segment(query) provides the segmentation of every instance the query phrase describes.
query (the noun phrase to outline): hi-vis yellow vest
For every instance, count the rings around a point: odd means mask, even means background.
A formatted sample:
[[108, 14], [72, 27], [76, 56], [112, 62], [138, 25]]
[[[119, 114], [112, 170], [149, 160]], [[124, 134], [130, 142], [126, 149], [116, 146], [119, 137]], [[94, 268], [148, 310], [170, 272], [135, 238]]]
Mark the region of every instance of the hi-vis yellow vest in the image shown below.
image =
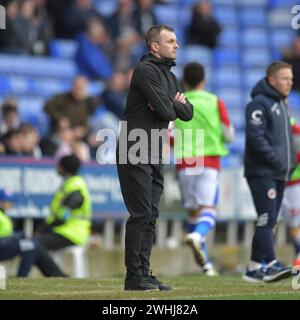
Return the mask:
[[[211, 156], [224, 156], [228, 154], [228, 150], [224, 143], [223, 135], [218, 107], [218, 97], [215, 95], [203, 90], [190, 90], [192, 91], [185, 92], [185, 94], [190, 103], [194, 106], [194, 115], [191, 121], [185, 122], [179, 119], [175, 120], [175, 128], [181, 132], [181, 137], [183, 137], [185, 129], [192, 129], [192, 138], [186, 142], [183, 138], [184, 143], [178, 143], [179, 147], [175, 150], [177, 159], [190, 158], [188, 157]], [[201, 139], [196, 139], [196, 129], [204, 129], [204, 147], [201, 143]], [[175, 130], [175, 140], [176, 138], [176, 132]]]
[[13, 233], [13, 224], [10, 218], [5, 215], [3, 211], [0, 210], [0, 238], [3, 238], [11, 236]]
[[[85, 183], [83, 179], [79, 176], [72, 176], [66, 180], [56, 194], [55, 194], [51, 203], [50, 209], [51, 213], [46, 221], [50, 225], [56, 218], [66, 221], [61, 225], [53, 228], [53, 231], [58, 234], [59, 234], [78, 245], [82, 245], [86, 243], [90, 235], [92, 211], [92, 206], [90, 197], [89, 192]], [[72, 210], [65, 207], [62, 204], [63, 198], [75, 191], [80, 191], [80, 192], [84, 199], [82, 204], [79, 208]]]

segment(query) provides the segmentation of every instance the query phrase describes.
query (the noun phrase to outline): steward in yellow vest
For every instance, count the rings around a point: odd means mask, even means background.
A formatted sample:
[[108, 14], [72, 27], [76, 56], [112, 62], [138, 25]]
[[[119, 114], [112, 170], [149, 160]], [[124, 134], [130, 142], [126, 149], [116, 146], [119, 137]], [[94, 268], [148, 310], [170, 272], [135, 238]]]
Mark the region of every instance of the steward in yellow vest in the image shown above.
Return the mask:
[[[86, 185], [83, 179], [78, 174], [80, 167], [80, 160], [74, 155], [69, 155], [61, 158], [58, 163], [57, 167], [57, 171], [64, 179], [62, 184], [54, 196], [51, 203], [50, 208], [51, 213], [47, 218], [43, 227], [37, 237], [37, 239], [44, 249], [57, 250], [70, 246], [77, 245], [84, 245], [87, 241], [90, 235], [92, 211], [91, 199]], [[56, 276], [61, 277], [65, 275], [55, 263], [46, 250], [42, 250], [43, 254], [38, 257], [37, 265], [45, 276]]]

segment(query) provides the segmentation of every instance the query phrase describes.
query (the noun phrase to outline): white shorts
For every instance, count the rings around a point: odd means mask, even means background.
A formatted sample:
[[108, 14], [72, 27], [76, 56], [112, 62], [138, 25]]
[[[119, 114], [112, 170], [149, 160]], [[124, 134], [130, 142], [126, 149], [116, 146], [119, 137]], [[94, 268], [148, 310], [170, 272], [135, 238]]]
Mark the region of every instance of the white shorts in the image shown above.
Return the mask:
[[194, 169], [197, 170], [197, 168], [188, 168], [190, 174], [186, 174], [185, 169], [179, 170], [178, 173], [178, 177], [179, 187], [181, 192], [182, 206], [186, 209], [195, 210], [199, 205], [206, 206], [216, 206], [218, 201], [219, 177], [219, 170], [212, 168], [204, 168], [202, 173], [193, 175], [190, 171]]
[[289, 227], [294, 227], [292, 228], [299, 227], [300, 225], [300, 184], [296, 184], [291, 186], [287, 186], [284, 192], [284, 195], [282, 203], [281, 212], [282, 215], [286, 221]]

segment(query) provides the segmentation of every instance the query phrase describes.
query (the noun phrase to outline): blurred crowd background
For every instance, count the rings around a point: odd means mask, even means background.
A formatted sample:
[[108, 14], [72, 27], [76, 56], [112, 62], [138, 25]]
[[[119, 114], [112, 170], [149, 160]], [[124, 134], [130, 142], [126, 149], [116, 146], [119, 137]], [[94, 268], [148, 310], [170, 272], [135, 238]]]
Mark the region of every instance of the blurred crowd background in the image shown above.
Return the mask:
[[86, 163], [95, 158], [99, 142], [96, 138], [97, 130], [108, 127], [118, 133], [118, 122], [122, 117], [130, 79], [134, 65], [146, 51], [143, 35], [152, 24], [162, 23], [172, 26], [177, 34], [180, 46], [174, 71], [179, 78], [186, 63], [196, 61], [204, 64], [207, 76], [206, 88], [217, 94], [226, 103], [238, 137], [230, 147], [230, 155], [223, 159], [224, 167], [241, 166], [244, 144], [244, 111], [251, 89], [260, 78], [264, 76], [266, 65], [275, 60], [283, 60], [292, 64], [294, 69], [294, 89], [290, 97], [292, 112], [297, 117], [300, 111], [300, 31], [292, 29], [292, 7], [296, 2], [283, 0], [215, 0], [209, 1], [187, 0], [29, 0], [4, 0], [0, 2], [6, 11], [6, 30], [0, 30], [0, 102], [1, 106], [0, 133], [0, 154], [13, 156], [58, 157], [74, 152]]

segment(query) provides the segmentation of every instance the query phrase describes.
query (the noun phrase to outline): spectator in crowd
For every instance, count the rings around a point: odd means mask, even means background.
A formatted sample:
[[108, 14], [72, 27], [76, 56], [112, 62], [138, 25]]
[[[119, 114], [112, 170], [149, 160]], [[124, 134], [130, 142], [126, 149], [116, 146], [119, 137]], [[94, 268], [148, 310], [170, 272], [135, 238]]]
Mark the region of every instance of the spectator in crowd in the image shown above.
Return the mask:
[[[204, 90], [205, 82], [205, 71], [203, 66], [198, 63], [191, 63], [185, 66], [183, 80], [185, 88], [185, 95], [194, 107], [194, 115], [192, 120], [185, 122], [179, 119], [175, 120], [175, 126], [176, 130], [175, 141], [182, 138], [187, 130], [192, 130], [192, 138], [188, 141], [184, 138], [182, 144], [177, 144], [181, 147], [175, 149], [177, 162], [178, 178], [183, 207], [188, 211], [188, 233], [186, 239], [186, 243], [190, 246], [193, 251], [196, 261], [206, 275], [210, 276], [214, 276], [218, 275], [209, 257], [206, 242], [207, 235], [214, 229], [216, 222], [219, 187], [219, 180], [221, 165], [221, 157], [228, 154], [228, 150], [225, 144], [233, 141], [234, 137], [234, 130], [229, 118], [227, 109], [223, 101], [219, 99], [216, 95]], [[196, 138], [197, 134], [197, 129], [203, 129], [204, 133], [204, 143]], [[201, 161], [202, 156], [204, 163]], [[176, 133], [180, 133], [179, 137]]]
[[1, 107], [1, 113], [2, 115], [0, 125], [0, 134], [4, 134], [8, 131], [12, 129], [16, 129], [18, 128], [20, 124], [18, 111], [17, 102], [13, 99], [8, 99], [3, 102], [3, 103]]
[[143, 37], [151, 26], [157, 24], [157, 20], [153, 11], [154, 0], [136, 0], [136, 7], [133, 12], [134, 21], [136, 25], [136, 29], [139, 34]]
[[113, 50], [114, 48], [110, 36], [101, 20], [98, 18], [93, 18], [88, 21], [87, 26], [86, 32], [79, 34], [77, 38], [78, 42], [78, 48], [75, 59], [79, 69], [82, 74], [86, 76], [90, 79], [95, 79], [106, 80], [110, 78], [113, 73]]
[[212, 8], [210, 2], [206, 0], [197, 2], [195, 5], [192, 12], [192, 18], [191, 23], [189, 27], [189, 37], [188, 41], [193, 44], [198, 44], [213, 49], [217, 46], [217, 40], [219, 35], [221, 31], [221, 27], [212, 15]]
[[127, 78], [125, 73], [116, 71], [113, 75], [109, 80], [104, 91], [102, 95], [103, 102], [107, 109], [113, 113], [117, 118], [122, 119], [125, 108], [125, 105], [129, 87], [128, 88], [128, 83]]
[[8, 191], [4, 189], [0, 189], [0, 261], [6, 261], [18, 256], [21, 258], [20, 264], [17, 273], [17, 277], [27, 277], [30, 271], [32, 266], [35, 262], [37, 257], [37, 253], [39, 249], [39, 244], [35, 240], [25, 239], [23, 234], [20, 232], [14, 232], [14, 228], [12, 220], [4, 213], [13, 207], [13, 197]]
[[131, 67], [136, 63], [141, 55], [144, 51], [145, 45], [143, 39], [139, 33], [137, 27], [135, 17], [133, 11], [134, 6], [133, 0], [120, 0], [118, 9], [108, 20], [108, 24], [110, 28], [113, 39], [116, 44], [116, 53], [115, 66], [117, 70], [126, 70]]
[[300, 35], [296, 37], [295, 37], [292, 44], [291, 48], [283, 52], [282, 60], [292, 65], [293, 69], [294, 76], [293, 85], [292, 89], [297, 91], [300, 92]]
[[46, 8], [46, 0], [33, 0], [34, 4], [34, 14], [33, 21], [34, 25], [37, 30], [37, 37], [36, 42], [34, 46], [34, 53], [37, 54], [42, 54], [44, 55], [48, 53], [48, 45], [50, 41], [53, 37], [54, 36], [54, 32], [52, 24], [50, 17]]
[[93, 0], [52, 0], [47, 2], [47, 7], [50, 14], [54, 23], [55, 35], [59, 38], [70, 39], [74, 39], [77, 34], [84, 31], [89, 20], [94, 17], [99, 17], [99, 15], [93, 7]]
[[63, 180], [62, 184], [54, 196], [51, 203], [50, 209], [51, 213], [47, 218], [45, 224], [41, 226], [36, 236], [36, 240], [40, 243], [42, 248], [45, 248], [39, 256], [36, 262], [37, 266], [45, 276], [60, 277], [64, 277], [65, 273], [58, 267], [47, 251], [48, 250], [57, 250], [71, 246], [78, 245], [84, 245], [87, 241], [90, 235], [92, 210], [91, 201], [88, 189], [82, 177], [78, 175], [80, 168], [80, 160], [74, 155], [63, 156], [58, 162], [57, 167], [58, 174], [62, 176]]
[[71, 127], [76, 129], [77, 138], [82, 139], [86, 139], [89, 133], [90, 129], [88, 121], [89, 117], [94, 113], [98, 106], [100, 101], [96, 98], [90, 97], [87, 95], [87, 91], [88, 81], [84, 76], [78, 76], [74, 79], [71, 92], [62, 93], [57, 95], [47, 102], [44, 108], [44, 110], [50, 119], [51, 133], [55, 133], [55, 128], [59, 126], [60, 121], [68, 121]]
[[8, 155], [12, 156], [23, 155], [23, 138], [21, 133], [19, 129], [11, 129], [5, 133], [2, 137], [1, 139], [5, 147], [5, 154]]
[[62, 118], [59, 123], [58, 127], [56, 127], [54, 133], [50, 133], [49, 135], [42, 138], [40, 142], [40, 146], [43, 156], [53, 157], [57, 158], [74, 153], [82, 162], [88, 162], [90, 159], [90, 150], [88, 145], [77, 137], [75, 129], [71, 128], [69, 121], [65, 118]]
[[20, 25], [19, 4], [19, 0], [6, 0], [3, 2], [6, 12], [6, 29], [1, 30], [0, 37], [0, 48], [1, 52], [16, 54], [23, 54], [30, 53], [31, 51], [30, 43], [26, 43], [27, 36], [25, 28], [24, 31]]
[[41, 150], [39, 146], [40, 137], [37, 131], [31, 124], [27, 123], [22, 123], [19, 129], [19, 130], [22, 137], [22, 153], [25, 155], [33, 157], [39, 159], [42, 155]]
[[276, 227], [278, 214], [281, 205], [286, 182], [289, 180], [296, 166], [296, 156], [292, 141], [292, 133], [288, 108], [286, 101], [292, 88], [293, 76], [291, 65], [281, 61], [272, 63], [267, 67], [266, 76], [256, 84], [251, 93], [252, 100], [246, 106], [246, 140], [244, 161], [245, 175], [251, 192], [257, 215], [255, 230], [252, 242], [251, 258], [243, 278], [247, 282], [273, 282], [291, 276], [291, 269], [277, 260], [274, 245], [274, 231]]
[[281, 210], [283, 216], [288, 226], [289, 232], [294, 246], [295, 254], [295, 258], [292, 264], [296, 267], [300, 267], [300, 125], [298, 124], [292, 118], [292, 125], [293, 141], [296, 152], [297, 166], [291, 178], [287, 183], [284, 193]]

